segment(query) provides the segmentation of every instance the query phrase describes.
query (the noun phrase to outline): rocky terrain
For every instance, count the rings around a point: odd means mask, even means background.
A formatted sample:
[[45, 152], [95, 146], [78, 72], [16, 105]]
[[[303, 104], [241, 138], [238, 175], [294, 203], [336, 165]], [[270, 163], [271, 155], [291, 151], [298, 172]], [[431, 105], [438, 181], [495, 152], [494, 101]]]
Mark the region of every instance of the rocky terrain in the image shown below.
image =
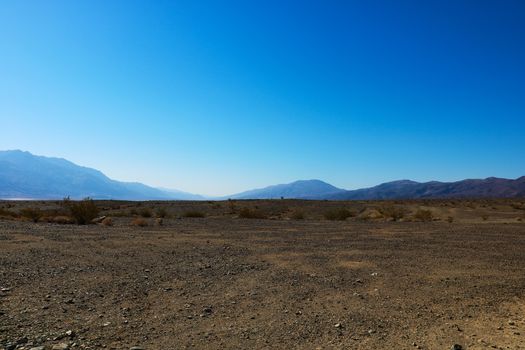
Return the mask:
[[8, 220], [0, 221], [0, 347], [7, 349], [288, 349], [525, 349], [525, 225], [520, 222], [509, 223], [409, 222], [246, 219], [233, 217], [168, 218], [161, 222], [149, 217], [147, 227], [132, 226], [130, 217], [116, 217], [112, 226], [92, 225], [80, 226]]

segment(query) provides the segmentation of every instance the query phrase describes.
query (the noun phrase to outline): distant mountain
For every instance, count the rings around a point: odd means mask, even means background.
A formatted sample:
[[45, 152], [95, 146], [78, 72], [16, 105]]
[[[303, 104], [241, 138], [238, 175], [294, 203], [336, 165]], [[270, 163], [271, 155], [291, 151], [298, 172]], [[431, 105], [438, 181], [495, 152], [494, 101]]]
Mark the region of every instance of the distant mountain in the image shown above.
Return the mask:
[[515, 179], [516, 180], [491, 177], [484, 179], [471, 179], [454, 182], [440, 182], [436, 181], [421, 183], [408, 180], [404, 180], [384, 183], [374, 187], [356, 190], [344, 191], [323, 197], [322, 199], [345, 200], [356, 200], [361, 199], [365, 200], [388, 199], [458, 198], [498, 198], [525, 197], [525, 176]]
[[281, 184], [239, 193], [228, 197], [232, 199], [269, 199], [290, 198], [304, 199], [319, 198], [323, 198], [331, 196], [345, 191], [320, 180], [300, 180], [287, 184]]
[[0, 198], [59, 199], [69, 196], [73, 199], [89, 197], [96, 199], [154, 200], [187, 199], [201, 199], [201, 197], [178, 191], [157, 189], [140, 183], [129, 183], [112, 180], [97, 170], [77, 165], [64, 159], [36, 156], [30, 153], [17, 150], [13, 151], [0, 151]]
[[435, 181], [422, 183], [406, 180], [384, 183], [374, 187], [354, 190], [340, 189], [320, 180], [302, 180], [248, 191], [220, 198], [209, 198], [176, 190], [151, 187], [140, 183], [129, 183], [112, 180], [99, 171], [91, 168], [79, 166], [65, 159], [36, 156], [28, 152], [16, 151], [0, 151], [0, 198], [21, 199], [61, 199], [68, 196], [74, 199], [89, 197], [97, 199], [148, 200], [165, 200], [242, 199], [275, 199], [284, 198], [307, 199], [352, 200], [402, 199], [440, 198], [525, 197], [525, 176], [514, 180], [492, 177], [485, 179], [472, 179], [453, 182], [441, 182]]

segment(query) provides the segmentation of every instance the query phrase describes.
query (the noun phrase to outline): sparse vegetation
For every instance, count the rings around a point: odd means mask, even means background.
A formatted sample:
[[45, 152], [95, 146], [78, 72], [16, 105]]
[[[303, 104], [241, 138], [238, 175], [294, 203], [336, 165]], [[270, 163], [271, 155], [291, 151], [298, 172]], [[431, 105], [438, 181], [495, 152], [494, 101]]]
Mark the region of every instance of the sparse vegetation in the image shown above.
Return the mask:
[[[14, 212], [7, 209], [1, 208], [0, 209], [0, 218], [11, 218], [9, 219], [15, 218], [18, 216], [17, 213]], [[8, 207], [10, 207], [9, 205]]]
[[404, 218], [406, 214], [406, 210], [403, 207], [391, 205], [385, 205], [380, 208], [379, 211], [385, 218], [389, 218], [393, 220], [394, 221], [398, 221], [403, 218]]
[[305, 216], [303, 212], [299, 210], [294, 210], [291, 215], [291, 219], [296, 220], [304, 220], [305, 218]]
[[190, 210], [192, 211], [188, 211], [184, 212], [182, 216], [188, 218], [204, 218], [205, 216], [206, 215], [202, 212], [194, 210]]
[[342, 209], [337, 209], [328, 211], [324, 213], [324, 218], [328, 220], [336, 220], [343, 221], [350, 217], [352, 217], [356, 215], [356, 214], [344, 208], [340, 208]]
[[433, 216], [432, 211], [424, 209], [418, 209], [414, 215], [414, 219], [418, 221], [425, 222], [429, 222], [433, 220]]
[[164, 208], [162, 207], [160, 207], [155, 210], [155, 214], [157, 218], [166, 218], [167, 216], [167, 210]]
[[92, 199], [88, 198], [81, 201], [73, 201], [66, 197], [63, 202], [63, 206], [69, 210], [71, 216], [79, 226], [80, 225], [90, 224], [92, 220], [98, 216], [99, 212], [98, 208]]
[[142, 208], [140, 212], [140, 216], [142, 216], [144, 218], [151, 218], [153, 216], [152, 212], [150, 208]]
[[25, 218], [29, 219], [35, 223], [37, 223], [43, 216], [43, 214], [41, 210], [37, 208], [24, 208], [20, 210], [20, 215]]
[[148, 222], [143, 218], [135, 218], [132, 222], [132, 224], [133, 226], [144, 227], [148, 226]]
[[260, 210], [256, 209], [252, 209], [245, 207], [239, 211], [239, 216], [240, 218], [257, 219], [262, 219], [266, 218], [266, 214], [265, 216]]

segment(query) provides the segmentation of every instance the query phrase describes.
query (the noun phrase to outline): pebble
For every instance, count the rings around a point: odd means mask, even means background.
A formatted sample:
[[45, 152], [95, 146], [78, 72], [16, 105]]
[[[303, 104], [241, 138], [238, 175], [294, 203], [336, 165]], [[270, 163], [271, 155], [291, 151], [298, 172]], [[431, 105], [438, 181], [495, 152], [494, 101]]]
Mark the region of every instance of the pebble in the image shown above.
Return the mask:
[[138, 346], [134, 346], [129, 349], [131, 350], [146, 350], [142, 347]]
[[69, 345], [66, 343], [58, 343], [60, 344], [56, 344], [52, 346], [52, 350], [67, 350], [69, 349]]
[[36, 346], [38, 347], [33, 347], [28, 350], [45, 350], [45, 347], [43, 346]]
[[337, 323], [333, 326], [336, 328], [342, 328], [342, 324], [341, 323]]
[[462, 350], [463, 348], [462, 346], [458, 344], [454, 344], [451, 348], [451, 350]]

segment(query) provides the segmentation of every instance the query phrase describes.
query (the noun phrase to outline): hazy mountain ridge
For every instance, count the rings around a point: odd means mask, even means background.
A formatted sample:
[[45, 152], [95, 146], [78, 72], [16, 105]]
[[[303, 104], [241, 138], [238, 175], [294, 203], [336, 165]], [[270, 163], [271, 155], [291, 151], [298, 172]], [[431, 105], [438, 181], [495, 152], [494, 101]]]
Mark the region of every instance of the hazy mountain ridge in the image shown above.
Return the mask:
[[270, 186], [263, 188], [251, 190], [232, 195], [227, 198], [236, 199], [277, 199], [282, 198], [311, 199], [315, 197], [324, 197], [337, 194], [344, 190], [336, 187], [320, 180], [299, 180], [288, 184], [282, 184]]
[[243, 192], [228, 196], [212, 198], [170, 189], [156, 188], [136, 182], [122, 182], [111, 179], [98, 170], [77, 165], [65, 159], [31, 155], [30, 152], [16, 151], [0, 151], [0, 198], [59, 199], [69, 196], [74, 199], [89, 197], [97, 199], [148, 200], [162, 200], [245, 199], [278, 199], [282, 198], [307, 199], [354, 200], [445, 198], [525, 197], [525, 176], [515, 179], [507, 179], [491, 177], [484, 179], [470, 179], [454, 182], [442, 182], [434, 181], [421, 183], [409, 180], [402, 180], [385, 183], [373, 187], [354, 190], [341, 189], [320, 180], [301, 180], [286, 184], [275, 185]]
[[470, 179], [453, 182], [442, 182], [434, 181], [422, 183], [406, 180], [384, 183], [374, 187], [363, 189], [344, 191], [322, 199], [344, 200], [375, 199], [422, 199], [426, 198], [430, 199], [435, 198], [481, 198], [485, 197], [498, 198], [525, 197], [525, 176], [515, 179], [507, 179], [491, 177], [484, 179]]
[[140, 183], [134, 183], [120, 182], [109, 178], [99, 171], [91, 168], [79, 166], [65, 159], [36, 156], [26, 152], [16, 150], [14, 151], [0, 151], [0, 198], [56, 199], [68, 196], [74, 199], [89, 197], [99, 199], [159, 200], [180, 199], [196, 199], [201, 197], [182, 192], [170, 192], [151, 187]]

